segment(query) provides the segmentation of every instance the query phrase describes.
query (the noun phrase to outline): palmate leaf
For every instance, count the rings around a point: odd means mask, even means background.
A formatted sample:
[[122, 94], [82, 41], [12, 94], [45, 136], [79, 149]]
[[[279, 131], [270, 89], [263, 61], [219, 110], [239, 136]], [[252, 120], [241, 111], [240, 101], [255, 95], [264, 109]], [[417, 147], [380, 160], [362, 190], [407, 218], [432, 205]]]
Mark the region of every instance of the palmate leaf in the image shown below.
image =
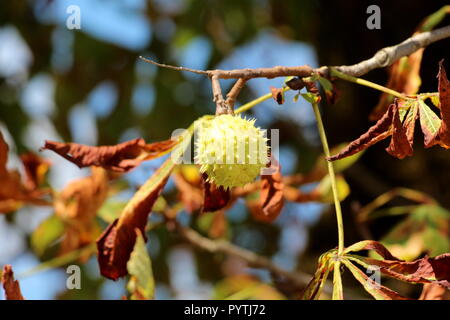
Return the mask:
[[362, 271], [346, 259], [343, 259], [342, 262], [350, 271], [355, 278], [364, 288], [368, 293], [372, 295], [375, 299], [380, 300], [405, 300], [407, 299], [396, 292], [382, 285], [377, 283], [371, 279]]
[[419, 96], [415, 98], [410, 98], [406, 100], [395, 100], [394, 104], [391, 104], [386, 112], [381, 119], [364, 134], [352, 142], [345, 148], [337, 154], [327, 159], [333, 161], [347, 157], [361, 151], [391, 135], [392, 137], [389, 147], [386, 149], [388, 153], [397, 158], [402, 159], [413, 154], [413, 146], [415, 122], [419, 119], [421, 129], [424, 135], [424, 146], [427, 148], [437, 144], [447, 149], [450, 148], [450, 83], [447, 77], [441, 60], [439, 67], [438, 80], [439, 78], [439, 103], [441, 118], [435, 114], [433, 110], [423, 100], [430, 95]]
[[[423, 47], [407, 57], [403, 57], [398, 60], [390, 67], [389, 74], [389, 79], [386, 87], [390, 88], [398, 92], [402, 92], [406, 95], [411, 95], [417, 93], [421, 84], [420, 70], [424, 49]], [[424, 32], [430, 31], [443, 20], [443, 19], [450, 11], [450, 6], [447, 5], [425, 18], [415, 30], [414, 35]], [[377, 105], [372, 112], [370, 116], [370, 120], [376, 120], [380, 118], [393, 100], [393, 96], [383, 92]]]

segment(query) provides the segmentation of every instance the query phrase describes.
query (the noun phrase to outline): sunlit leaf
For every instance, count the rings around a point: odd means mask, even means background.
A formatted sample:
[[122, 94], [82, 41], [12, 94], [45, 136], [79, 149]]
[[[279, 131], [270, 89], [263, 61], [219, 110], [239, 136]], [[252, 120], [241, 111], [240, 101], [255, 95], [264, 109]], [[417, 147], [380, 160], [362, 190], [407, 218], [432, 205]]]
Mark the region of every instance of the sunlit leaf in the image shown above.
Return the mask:
[[139, 229], [136, 229], [137, 236], [133, 250], [130, 255], [130, 259], [127, 263], [127, 268], [130, 278], [127, 287], [131, 295], [131, 299], [138, 300], [148, 300], [154, 298], [154, 294], [155, 286], [152, 269], [152, 264], [149, 256], [147, 250], [144, 239]]

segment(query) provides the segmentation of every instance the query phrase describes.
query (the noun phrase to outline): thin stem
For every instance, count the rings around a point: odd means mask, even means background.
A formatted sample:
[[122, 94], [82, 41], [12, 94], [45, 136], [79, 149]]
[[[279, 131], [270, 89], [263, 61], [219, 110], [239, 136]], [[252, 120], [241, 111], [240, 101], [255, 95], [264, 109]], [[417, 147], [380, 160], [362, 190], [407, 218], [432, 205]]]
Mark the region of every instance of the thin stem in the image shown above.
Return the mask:
[[348, 75], [339, 71], [334, 68], [330, 68], [330, 72], [331, 76], [334, 76], [344, 80], [359, 84], [365, 86], [378, 90], [402, 99], [408, 99], [408, 97], [394, 90], [388, 88], [366, 80]]
[[[334, 203], [335, 207], [337, 221], [338, 231], [338, 255], [341, 255], [344, 249], [344, 231], [341, 206], [338, 195], [338, 191], [337, 186], [333, 163], [327, 160], [328, 172], [330, 177]], [[325, 131], [320, 113], [318, 103], [313, 103], [312, 105], [316, 119], [320, 137], [325, 155], [327, 158], [330, 157], [330, 152]]]
[[49, 269], [61, 267], [70, 263], [78, 259], [83, 256], [87, 256], [95, 252], [96, 248], [96, 243], [91, 243], [81, 248], [74, 250], [63, 255], [44, 262], [39, 265], [32, 268], [22, 273], [17, 276], [19, 279], [30, 276], [42, 271]]
[[[243, 105], [234, 111], [235, 114], [238, 114], [246, 111], [252, 108], [258, 104], [270, 99], [271, 97], [272, 99], [272, 93], [268, 93], [268, 94], [262, 96], [258, 98]], [[291, 89], [288, 87], [283, 87], [282, 90], [283, 93]]]

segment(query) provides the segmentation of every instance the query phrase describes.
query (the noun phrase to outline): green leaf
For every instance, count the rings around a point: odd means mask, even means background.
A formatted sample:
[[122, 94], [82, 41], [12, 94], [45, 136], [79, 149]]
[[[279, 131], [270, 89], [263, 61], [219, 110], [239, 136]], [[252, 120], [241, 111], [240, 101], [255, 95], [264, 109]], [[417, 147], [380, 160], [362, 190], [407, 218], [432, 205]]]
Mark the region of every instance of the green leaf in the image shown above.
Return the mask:
[[372, 295], [375, 299], [380, 300], [404, 300], [405, 298], [401, 296], [396, 292], [388, 288], [376, 283], [371, 279], [363, 272], [346, 259], [342, 259], [341, 261], [350, 271], [355, 278], [364, 288], [368, 293]]
[[[328, 203], [332, 203], [334, 202], [332, 190], [331, 185], [331, 179], [327, 174], [321, 181], [317, 189], [320, 195], [319, 200], [321, 202]], [[336, 175], [336, 182], [338, 194], [339, 201], [343, 201], [350, 193], [350, 188], [342, 175]]]
[[420, 205], [410, 212], [408, 216], [398, 224], [385, 236], [380, 241], [391, 251], [394, 256], [404, 260], [412, 260], [417, 258], [424, 253], [434, 256], [450, 251], [450, 241], [448, 231], [448, 226], [450, 222], [450, 212], [439, 206], [435, 205]]
[[317, 95], [313, 93], [308, 92], [306, 93], [301, 93], [301, 96], [308, 102], [312, 104], [315, 104], [319, 102], [320, 101], [320, 97]]
[[318, 80], [321, 85], [325, 91], [331, 91], [333, 90], [333, 86], [331, 82], [327, 79], [323, 77], [319, 77]]
[[97, 213], [98, 217], [99, 217], [103, 220], [108, 223], [112, 223], [115, 219], [119, 218], [122, 211], [125, 207], [127, 203], [125, 202], [120, 201], [116, 201], [110, 200], [112, 201], [106, 201], [102, 206]]
[[48, 247], [58, 239], [61, 237], [64, 232], [64, 224], [56, 215], [52, 215], [44, 220], [34, 231], [31, 236], [31, 246], [33, 250], [38, 256], [42, 256]]
[[343, 288], [341, 275], [340, 266], [340, 261], [336, 261], [334, 264], [334, 268], [333, 287], [332, 299], [335, 300], [342, 300], [344, 299], [343, 294]]
[[139, 229], [136, 229], [137, 236], [135, 244], [129, 260], [127, 263], [127, 270], [130, 275], [130, 279], [128, 283], [127, 288], [131, 294], [131, 299], [136, 300], [149, 300], [154, 298], [154, 291], [155, 287], [152, 269], [152, 266], [143, 237]]
[[423, 100], [419, 100], [419, 109], [420, 123], [422, 131], [424, 135], [424, 143], [425, 147], [432, 147], [435, 136], [438, 134], [441, 124], [441, 119], [427, 106]]
[[439, 107], [440, 107], [440, 99], [439, 94], [434, 95], [430, 96], [430, 100], [433, 104], [434, 106]]

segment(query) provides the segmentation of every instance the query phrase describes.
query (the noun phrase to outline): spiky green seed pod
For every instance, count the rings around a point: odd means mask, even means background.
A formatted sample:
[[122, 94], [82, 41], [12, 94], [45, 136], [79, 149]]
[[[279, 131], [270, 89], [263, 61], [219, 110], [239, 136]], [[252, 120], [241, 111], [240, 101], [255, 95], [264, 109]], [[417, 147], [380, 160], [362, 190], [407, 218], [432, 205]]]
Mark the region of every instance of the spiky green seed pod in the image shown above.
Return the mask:
[[241, 186], [254, 181], [256, 177], [260, 174], [260, 170], [265, 167], [268, 160], [268, 150], [267, 139], [264, 135], [264, 131], [254, 126], [255, 120], [247, 120], [239, 116], [227, 115], [221, 115], [209, 120], [203, 121], [198, 129], [198, 137], [196, 143], [195, 162], [200, 165], [200, 171], [208, 175], [208, 181], [213, 182], [218, 186], [222, 186], [226, 188]]

